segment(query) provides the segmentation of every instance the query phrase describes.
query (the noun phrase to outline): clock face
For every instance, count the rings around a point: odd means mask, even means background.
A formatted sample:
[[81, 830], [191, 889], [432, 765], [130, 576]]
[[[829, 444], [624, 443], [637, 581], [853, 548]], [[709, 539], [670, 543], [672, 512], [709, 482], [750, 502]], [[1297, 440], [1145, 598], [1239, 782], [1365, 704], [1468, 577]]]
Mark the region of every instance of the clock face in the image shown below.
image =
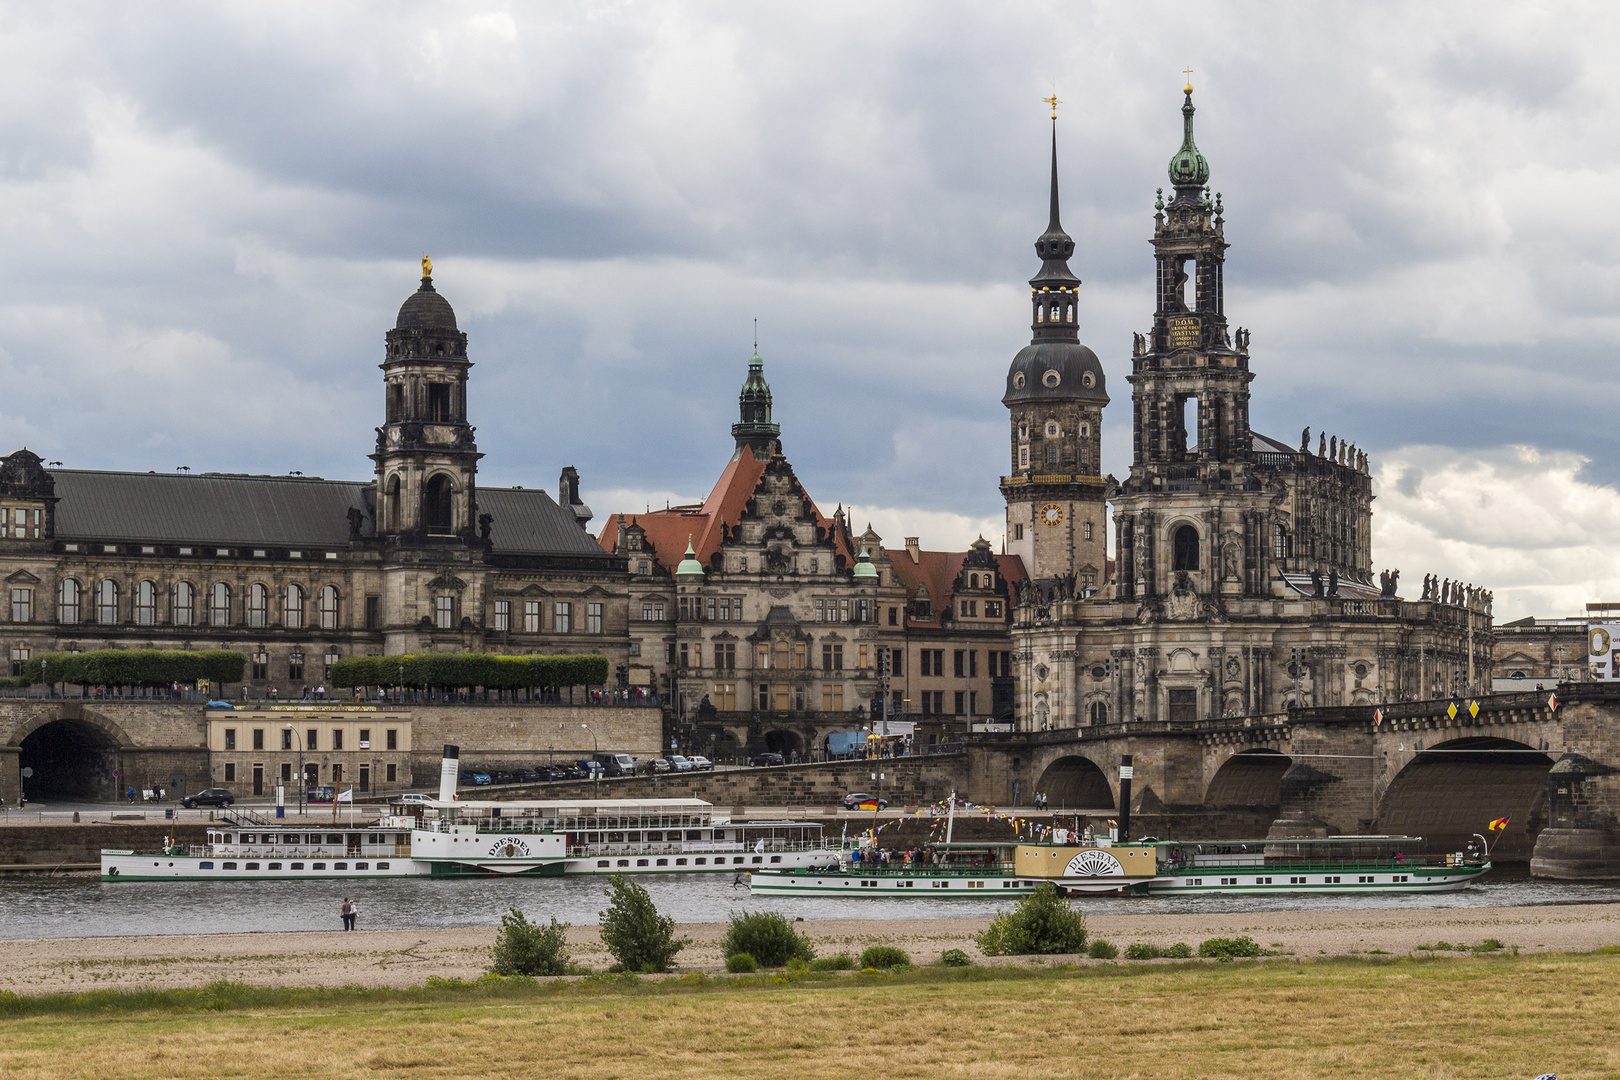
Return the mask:
[[1063, 519], [1063, 510], [1061, 506], [1055, 503], [1048, 503], [1041, 508], [1039, 514], [1040, 521], [1048, 526], [1057, 526]]

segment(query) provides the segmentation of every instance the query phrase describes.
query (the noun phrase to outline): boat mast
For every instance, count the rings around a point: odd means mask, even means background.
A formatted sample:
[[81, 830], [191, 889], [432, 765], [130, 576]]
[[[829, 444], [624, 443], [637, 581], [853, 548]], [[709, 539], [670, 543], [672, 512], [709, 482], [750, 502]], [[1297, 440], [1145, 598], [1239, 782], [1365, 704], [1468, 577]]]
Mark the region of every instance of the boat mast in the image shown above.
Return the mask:
[[946, 845], [948, 845], [952, 842], [956, 796], [954, 790], [950, 794], [949, 800]]

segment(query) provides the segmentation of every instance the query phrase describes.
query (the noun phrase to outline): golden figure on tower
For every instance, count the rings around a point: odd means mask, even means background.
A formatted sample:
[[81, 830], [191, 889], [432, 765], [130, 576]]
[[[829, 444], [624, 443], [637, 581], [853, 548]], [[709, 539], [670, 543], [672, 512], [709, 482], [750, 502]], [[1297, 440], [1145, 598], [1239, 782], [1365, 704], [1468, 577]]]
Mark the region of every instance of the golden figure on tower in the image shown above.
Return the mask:
[[425, 252], [421, 260], [422, 276], [425, 279], [431, 277], [432, 269], [431, 258]]
[[1051, 119], [1056, 120], [1057, 106], [1062, 102], [1057, 98], [1054, 87], [1053, 95], [1040, 99], [1045, 103], [1049, 105], [1051, 109]]

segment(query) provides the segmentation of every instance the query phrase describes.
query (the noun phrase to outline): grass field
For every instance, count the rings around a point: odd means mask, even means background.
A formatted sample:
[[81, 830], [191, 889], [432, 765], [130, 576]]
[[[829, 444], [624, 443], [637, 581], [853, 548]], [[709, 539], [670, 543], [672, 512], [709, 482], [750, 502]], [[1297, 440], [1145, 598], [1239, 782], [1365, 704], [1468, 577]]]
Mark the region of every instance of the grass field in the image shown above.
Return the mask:
[[1620, 1077], [1620, 955], [1592, 955], [1114, 966], [1073, 969], [930, 969], [883, 975], [596, 981], [585, 985], [485, 984], [414, 991], [277, 991], [227, 986], [146, 998], [112, 995], [50, 1001], [1, 1000], [0, 1077], [12, 1078], [280, 1078], [284, 1077], [533, 1078], [763, 1077], [822, 1078], [994, 1077], [1179, 1078], [1338, 1077], [1529, 1078], [1546, 1071], [1565, 1077]]

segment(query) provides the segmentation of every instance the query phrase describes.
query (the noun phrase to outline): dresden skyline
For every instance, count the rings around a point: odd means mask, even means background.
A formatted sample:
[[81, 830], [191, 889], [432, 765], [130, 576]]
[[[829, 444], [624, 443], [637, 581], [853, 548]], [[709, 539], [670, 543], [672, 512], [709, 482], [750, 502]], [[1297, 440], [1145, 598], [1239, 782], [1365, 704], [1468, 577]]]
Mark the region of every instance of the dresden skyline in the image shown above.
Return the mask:
[[1026, 290], [1046, 214], [1047, 94], [1058, 93], [1064, 224], [1077, 242], [1082, 338], [1103, 360], [1113, 404], [1104, 412], [1104, 472], [1129, 471], [1129, 341], [1150, 319], [1152, 202], [1179, 139], [1182, 68], [1193, 68], [1198, 140], [1226, 209], [1228, 316], [1253, 334], [1254, 428], [1293, 445], [1304, 426], [1352, 441], [1372, 455], [1375, 567], [1401, 566], [1406, 592], [1427, 572], [1493, 588], [1498, 619], [1575, 614], [1586, 601], [1620, 598], [1620, 562], [1608, 550], [1620, 518], [1620, 447], [1612, 430], [1620, 230], [1600, 210], [1620, 155], [1603, 63], [1620, 27], [1606, 7], [1161, 5], [1054, 10], [1027, 24], [969, 6], [822, 7], [810, 12], [723, 7], [169, 7], [154, 20], [122, 9], [9, 7], [1, 82], [10, 105], [0, 129], [2, 442], [80, 468], [289, 472], [361, 479], [381, 411], [381, 343], [426, 251], [468, 338], [484, 484], [552, 487], [563, 464], [576, 464], [596, 515], [703, 498], [723, 467], [756, 318], [787, 457], [825, 511], [849, 503], [895, 547], [908, 534], [937, 549], [1000, 536], [1007, 419], [999, 400], [1008, 361], [1028, 339]]

